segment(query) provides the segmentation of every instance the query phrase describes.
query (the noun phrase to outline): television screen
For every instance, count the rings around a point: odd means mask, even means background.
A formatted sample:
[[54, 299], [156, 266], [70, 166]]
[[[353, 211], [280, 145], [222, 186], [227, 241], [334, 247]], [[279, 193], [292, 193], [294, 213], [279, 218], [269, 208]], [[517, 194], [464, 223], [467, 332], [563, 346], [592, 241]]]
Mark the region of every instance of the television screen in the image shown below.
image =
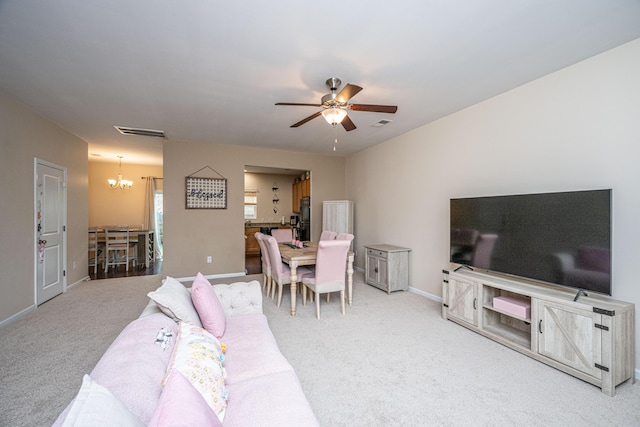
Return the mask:
[[611, 190], [583, 191], [450, 199], [450, 262], [522, 277], [611, 295]]

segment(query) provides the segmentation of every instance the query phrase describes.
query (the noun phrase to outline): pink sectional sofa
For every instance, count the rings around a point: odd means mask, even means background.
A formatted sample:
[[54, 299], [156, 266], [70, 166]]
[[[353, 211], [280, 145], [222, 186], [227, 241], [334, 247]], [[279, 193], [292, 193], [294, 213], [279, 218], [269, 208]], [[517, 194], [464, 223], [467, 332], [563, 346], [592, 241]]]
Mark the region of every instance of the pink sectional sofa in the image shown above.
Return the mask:
[[[240, 426], [318, 426], [317, 421], [302, 389], [295, 371], [280, 351], [262, 310], [262, 296], [260, 284], [255, 281], [213, 286], [215, 293], [224, 309], [225, 329], [219, 341], [226, 346], [223, 365], [226, 375], [224, 382], [228, 396], [223, 420], [213, 419], [207, 425]], [[119, 402], [143, 425], [171, 425], [171, 419], [179, 419], [184, 422], [193, 417], [193, 425], [203, 423], [196, 400], [186, 398], [184, 392], [180, 394], [181, 401], [172, 406], [169, 398], [163, 395], [162, 379], [167, 372], [180, 328], [174, 317], [164, 313], [152, 299], [139, 318], [131, 322], [109, 347], [85, 381], [92, 381], [107, 390]], [[93, 403], [81, 403], [85, 382], [78, 395], [58, 418], [54, 426], [79, 425], [77, 413], [84, 410], [86, 416], [99, 418], [104, 409]], [[109, 415], [106, 420], [111, 423], [116, 419]], [[193, 313], [181, 313], [185, 318]], [[118, 411], [106, 409], [112, 414]]]

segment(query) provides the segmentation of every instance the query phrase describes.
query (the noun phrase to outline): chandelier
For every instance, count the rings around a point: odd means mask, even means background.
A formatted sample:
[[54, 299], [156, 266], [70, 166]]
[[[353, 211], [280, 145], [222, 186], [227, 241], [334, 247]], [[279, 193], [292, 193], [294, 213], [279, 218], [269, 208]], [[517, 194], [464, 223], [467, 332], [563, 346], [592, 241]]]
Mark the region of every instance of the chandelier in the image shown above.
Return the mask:
[[111, 188], [130, 189], [134, 183], [132, 181], [123, 179], [122, 170], [122, 160], [123, 156], [117, 156], [119, 159], [119, 171], [117, 180], [113, 179], [109, 179], [108, 182]]

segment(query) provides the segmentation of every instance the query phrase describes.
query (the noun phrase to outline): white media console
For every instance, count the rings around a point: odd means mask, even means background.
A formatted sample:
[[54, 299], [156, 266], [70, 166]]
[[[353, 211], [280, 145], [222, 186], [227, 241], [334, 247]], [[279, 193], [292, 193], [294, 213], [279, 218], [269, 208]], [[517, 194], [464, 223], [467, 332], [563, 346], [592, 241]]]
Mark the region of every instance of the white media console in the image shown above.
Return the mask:
[[454, 266], [449, 270], [443, 270], [442, 294], [443, 298], [442, 313], [444, 318], [455, 322], [510, 348], [601, 388], [602, 392], [610, 396], [614, 395], [616, 386], [628, 380], [634, 381], [635, 359], [634, 304], [619, 301], [592, 293], [587, 296], [582, 295], [575, 301], [576, 290], [526, 280], [463, 269], [454, 272]]

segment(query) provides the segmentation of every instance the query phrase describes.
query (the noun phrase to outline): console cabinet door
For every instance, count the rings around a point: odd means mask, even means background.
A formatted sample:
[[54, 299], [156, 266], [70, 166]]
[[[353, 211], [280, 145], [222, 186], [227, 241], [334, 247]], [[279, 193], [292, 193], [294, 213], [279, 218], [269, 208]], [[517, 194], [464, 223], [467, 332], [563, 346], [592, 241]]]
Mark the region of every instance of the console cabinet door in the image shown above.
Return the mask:
[[601, 330], [593, 326], [599, 322], [599, 315], [594, 312], [552, 303], [545, 301], [540, 301], [539, 308], [537, 329], [538, 337], [538, 352], [542, 355], [596, 378], [601, 379], [602, 371], [594, 365], [601, 364]]
[[458, 319], [474, 325], [478, 325], [478, 297], [477, 293], [478, 286], [473, 282], [468, 282], [451, 278], [449, 279], [447, 296], [448, 300], [448, 317]]
[[[366, 260], [366, 283], [373, 285], [382, 289], [387, 290], [389, 285], [388, 280], [388, 264], [387, 259], [372, 255], [368, 252]], [[371, 250], [367, 251], [371, 253]]]

